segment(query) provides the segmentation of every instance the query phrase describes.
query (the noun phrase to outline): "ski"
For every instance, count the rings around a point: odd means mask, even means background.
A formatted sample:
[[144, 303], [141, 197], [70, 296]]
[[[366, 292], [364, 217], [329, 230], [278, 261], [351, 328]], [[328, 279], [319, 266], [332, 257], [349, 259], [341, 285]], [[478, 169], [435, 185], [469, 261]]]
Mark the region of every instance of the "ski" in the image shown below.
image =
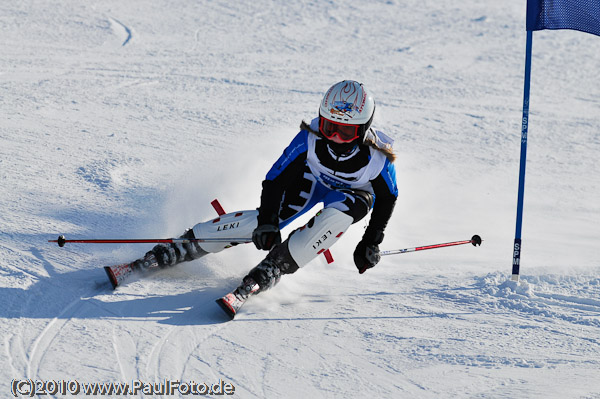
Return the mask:
[[136, 271], [135, 270], [132, 263], [125, 263], [117, 265], [109, 266], [105, 266], [104, 269], [108, 277], [113, 289], [115, 289], [125, 280], [132, 274]]
[[239, 295], [236, 295], [235, 291], [228, 294], [223, 297], [216, 300], [216, 302], [231, 319], [233, 320], [236, 315], [242, 306], [243, 306], [247, 299]]
[[113, 289], [115, 289], [119, 286], [134, 273], [143, 275], [150, 271], [161, 269], [153, 253], [148, 253], [144, 258], [128, 263], [120, 264], [112, 266], [105, 266], [104, 269], [112, 285]]
[[259, 292], [260, 288], [258, 284], [250, 277], [246, 277], [241, 285], [233, 291], [222, 297], [216, 300], [217, 303], [229, 317], [233, 320], [236, 315], [250, 296]]

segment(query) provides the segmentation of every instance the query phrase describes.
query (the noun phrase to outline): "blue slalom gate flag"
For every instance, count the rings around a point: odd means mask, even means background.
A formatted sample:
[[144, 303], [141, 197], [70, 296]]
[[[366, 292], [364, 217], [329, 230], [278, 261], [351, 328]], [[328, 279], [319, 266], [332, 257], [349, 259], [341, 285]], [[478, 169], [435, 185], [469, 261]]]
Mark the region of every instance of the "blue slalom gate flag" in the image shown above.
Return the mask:
[[585, 32], [600, 36], [600, 0], [527, 0], [527, 16], [526, 27], [527, 31], [541, 30], [546, 29], [571, 29]]
[[527, 9], [526, 26], [527, 34], [523, 106], [523, 114], [521, 128], [521, 148], [519, 172], [519, 181], [517, 205], [517, 211], [512, 270], [512, 280], [519, 281], [522, 247], [521, 233], [522, 229], [525, 179], [527, 144], [529, 116], [530, 85], [533, 31], [548, 29], [571, 29], [589, 33], [600, 36], [600, 0], [527, 0]]

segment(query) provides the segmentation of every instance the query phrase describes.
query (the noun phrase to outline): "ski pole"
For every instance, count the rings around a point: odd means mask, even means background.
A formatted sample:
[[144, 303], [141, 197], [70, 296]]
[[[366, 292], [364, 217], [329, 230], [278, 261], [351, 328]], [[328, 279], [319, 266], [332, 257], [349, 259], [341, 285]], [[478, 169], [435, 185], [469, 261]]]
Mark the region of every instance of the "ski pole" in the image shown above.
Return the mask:
[[380, 256], [399, 254], [403, 253], [420, 251], [425, 250], [452, 246], [468, 244], [475, 246], [481, 245], [482, 241], [481, 237], [479, 235], [475, 235], [469, 240], [465, 240], [445, 243], [428, 245], [411, 248], [400, 249], [396, 250], [381, 251]]
[[240, 243], [247, 243], [252, 241], [247, 238], [239, 238], [217, 239], [205, 238], [187, 239], [181, 238], [159, 239], [79, 239], [67, 240], [64, 235], [60, 235], [57, 240], [48, 240], [48, 242], [54, 242], [58, 243], [59, 247], [63, 247], [67, 243], [95, 243], [99, 244], [120, 243], [176, 243], [185, 244], [195, 242], [217, 242]]

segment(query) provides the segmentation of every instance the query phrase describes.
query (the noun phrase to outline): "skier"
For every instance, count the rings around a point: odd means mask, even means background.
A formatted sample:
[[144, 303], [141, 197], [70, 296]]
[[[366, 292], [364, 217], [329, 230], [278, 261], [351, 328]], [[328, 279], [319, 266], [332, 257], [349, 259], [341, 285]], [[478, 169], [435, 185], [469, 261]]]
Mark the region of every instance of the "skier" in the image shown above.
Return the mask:
[[[248, 297], [270, 288], [276, 284], [282, 275], [293, 273], [332, 246], [349, 227], [363, 218], [372, 210], [370, 221], [353, 254], [355, 264], [361, 274], [376, 265], [380, 259], [378, 245], [383, 241], [385, 228], [392, 213], [398, 193], [393, 162], [395, 158], [392, 148], [393, 141], [387, 136], [371, 127], [375, 109], [375, 102], [364, 86], [356, 81], [347, 80], [335, 84], [327, 91], [320, 104], [319, 115], [309, 123], [302, 121], [300, 131], [268, 172], [262, 184], [260, 207], [256, 210], [228, 213], [216, 219], [197, 224], [180, 238], [215, 238], [250, 237], [258, 249], [269, 251], [265, 258], [245, 276], [236, 290], [220, 300], [220, 304], [232, 317]], [[183, 261], [190, 261], [210, 253], [216, 253], [232, 245], [226, 242], [192, 242], [185, 244], [159, 244], [134, 264], [134, 268], [144, 269], [171, 266]], [[323, 208], [304, 226], [294, 231], [282, 242], [280, 230], [301, 215], [313, 208], [318, 203], [323, 203]]]

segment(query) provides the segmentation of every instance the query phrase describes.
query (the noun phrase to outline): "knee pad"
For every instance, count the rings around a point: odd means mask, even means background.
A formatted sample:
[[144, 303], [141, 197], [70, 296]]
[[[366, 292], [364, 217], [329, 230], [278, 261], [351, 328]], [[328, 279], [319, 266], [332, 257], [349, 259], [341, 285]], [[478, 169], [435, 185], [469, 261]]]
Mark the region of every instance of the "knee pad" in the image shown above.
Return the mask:
[[[245, 210], [247, 211], [234, 212], [223, 215], [215, 219], [195, 225], [192, 230], [195, 237], [201, 239], [221, 239], [226, 240], [232, 238], [251, 240], [252, 234], [258, 223], [257, 220], [258, 210]], [[202, 242], [198, 243], [201, 249], [210, 253], [215, 253], [232, 246], [230, 242], [225, 241], [223, 242]]]
[[293, 232], [287, 240], [290, 255], [299, 267], [302, 267], [336, 243], [353, 222], [353, 217], [335, 208], [324, 208], [304, 226]]
[[364, 218], [370, 211], [374, 203], [374, 196], [369, 192], [361, 190], [341, 190], [337, 191], [332, 191], [325, 199], [325, 208], [334, 208], [339, 210], [353, 218], [353, 224]]

